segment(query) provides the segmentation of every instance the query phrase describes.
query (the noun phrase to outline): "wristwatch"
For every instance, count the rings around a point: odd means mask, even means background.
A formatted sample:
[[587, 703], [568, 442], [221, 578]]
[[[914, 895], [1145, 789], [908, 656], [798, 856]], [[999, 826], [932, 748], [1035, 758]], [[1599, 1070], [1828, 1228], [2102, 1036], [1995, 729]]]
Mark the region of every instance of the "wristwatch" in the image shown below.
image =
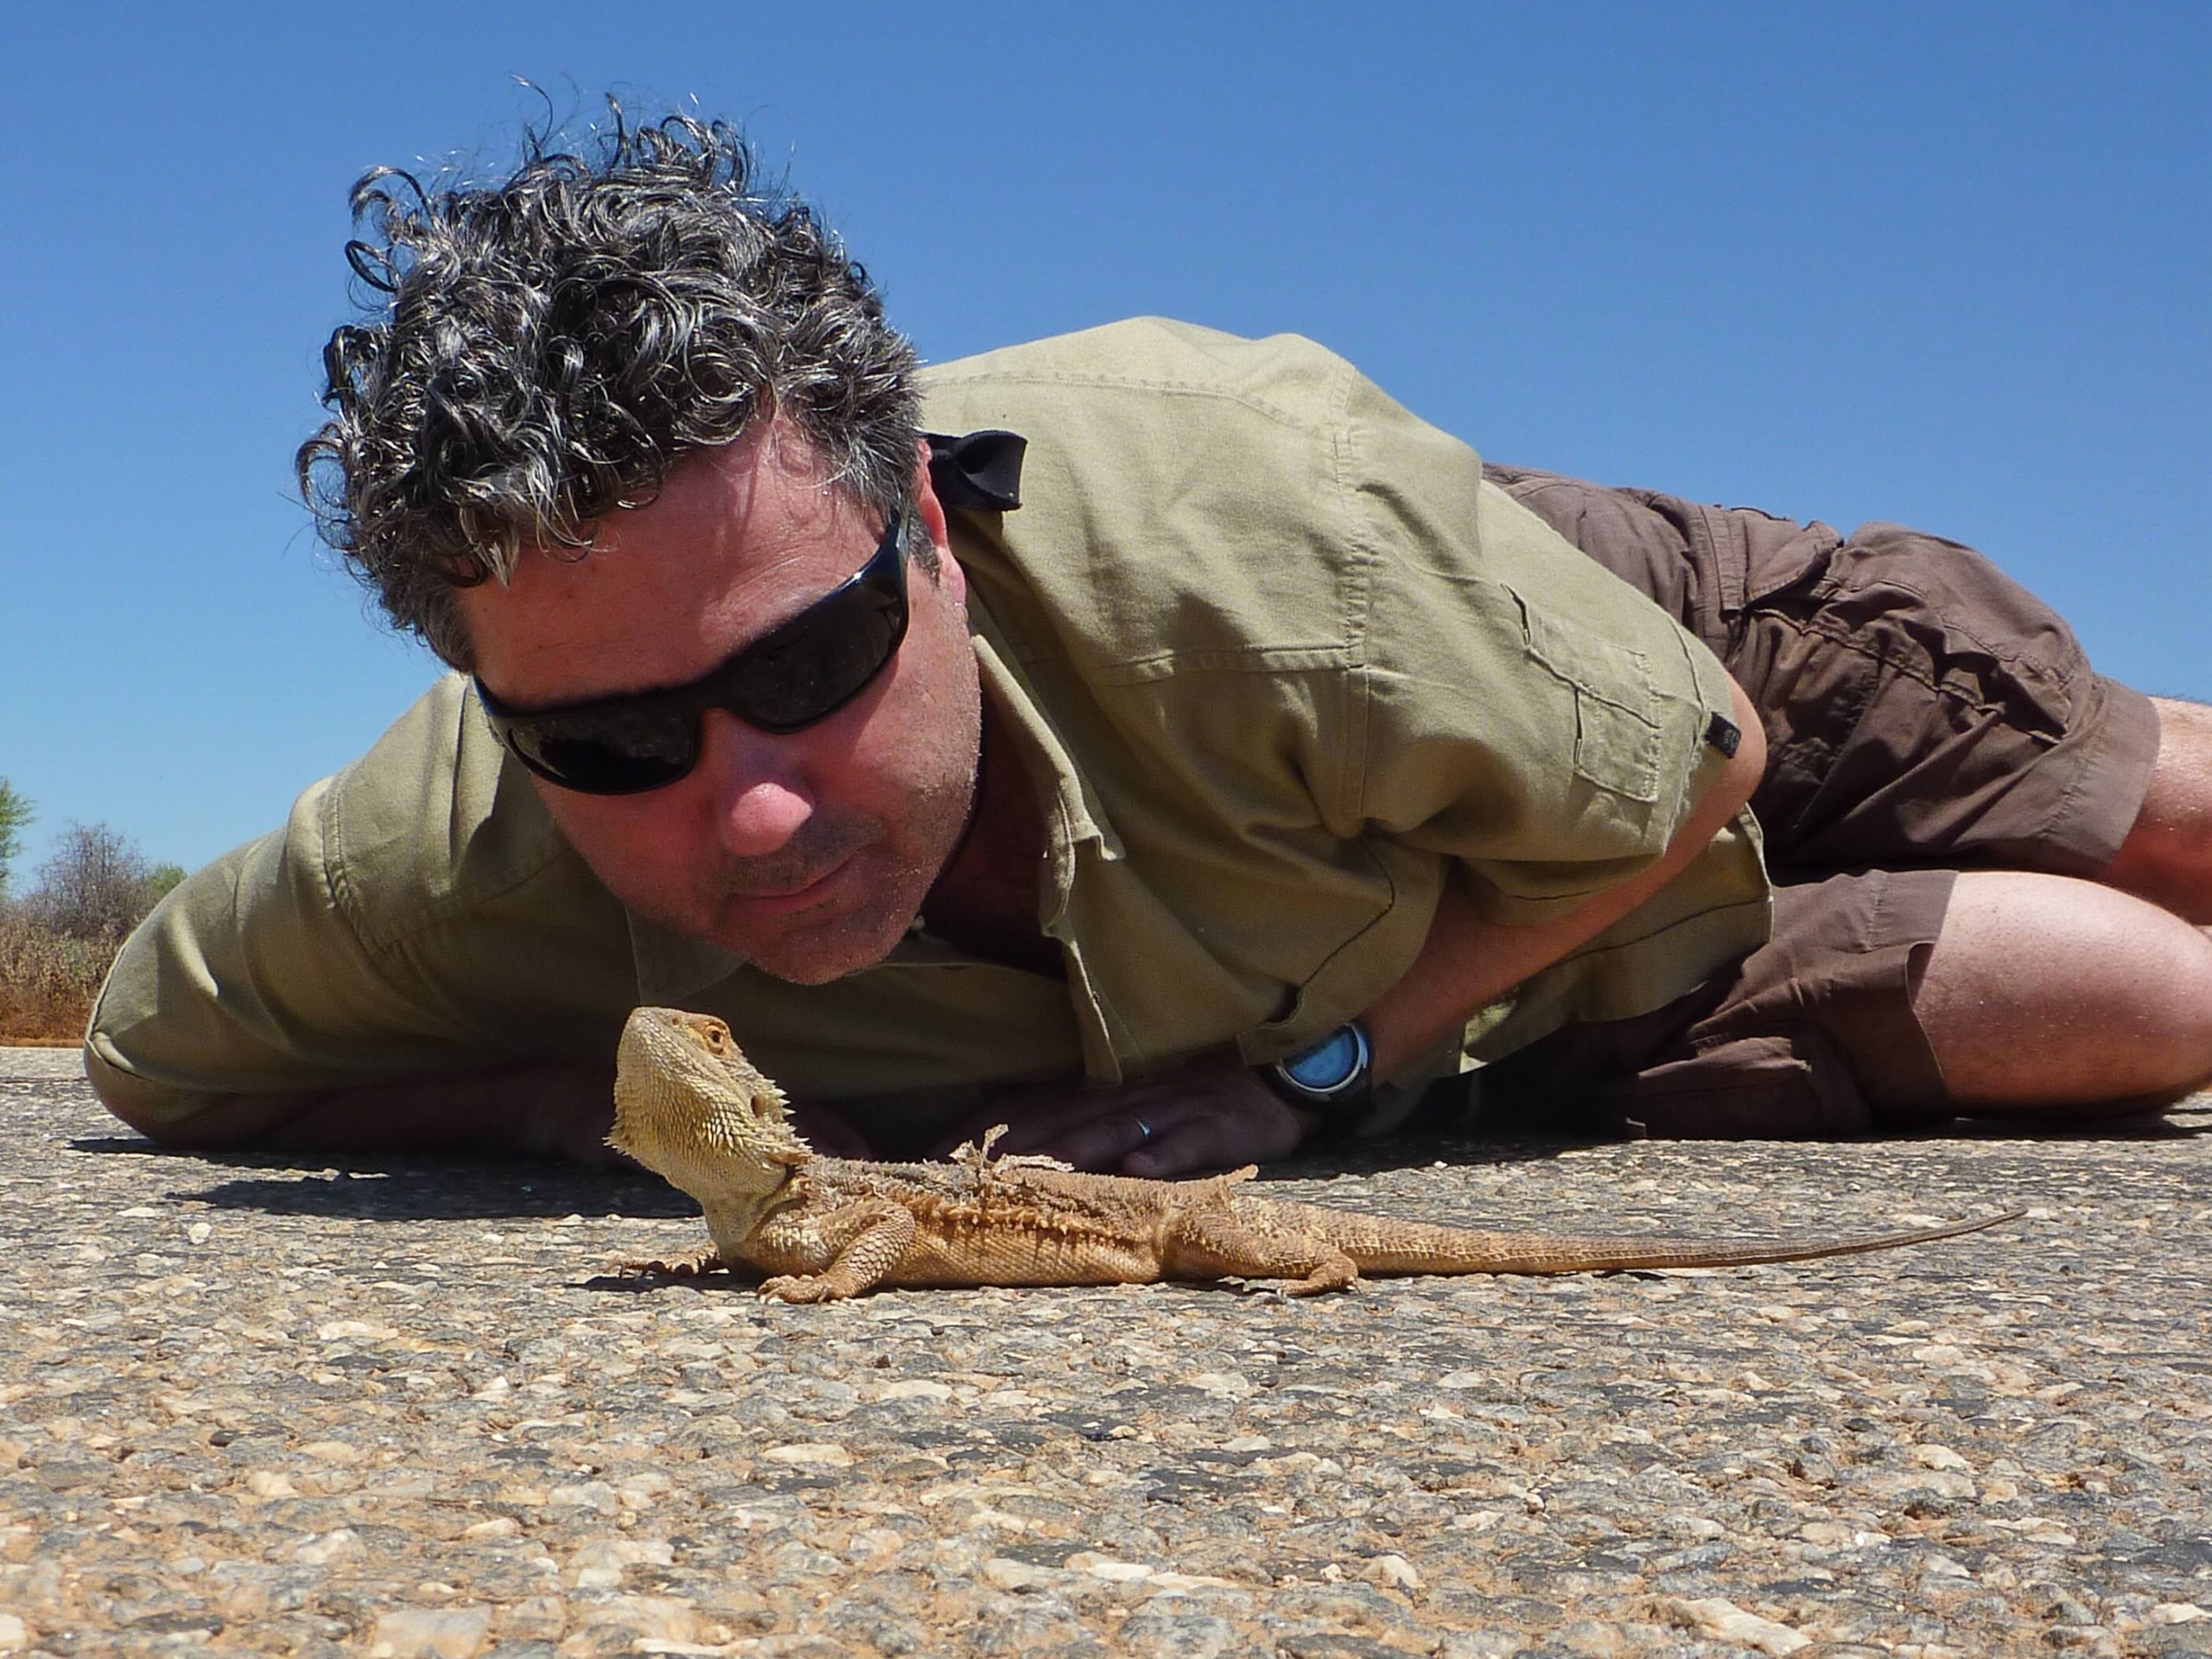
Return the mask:
[[1264, 1080], [1287, 1103], [1319, 1115], [1325, 1133], [1346, 1133], [1357, 1125], [1371, 1103], [1373, 1093], [1371, 1044], [1366, 1029], [1356, 1020], [1344, 1024], [1306, 1049], [1260, 1068]]

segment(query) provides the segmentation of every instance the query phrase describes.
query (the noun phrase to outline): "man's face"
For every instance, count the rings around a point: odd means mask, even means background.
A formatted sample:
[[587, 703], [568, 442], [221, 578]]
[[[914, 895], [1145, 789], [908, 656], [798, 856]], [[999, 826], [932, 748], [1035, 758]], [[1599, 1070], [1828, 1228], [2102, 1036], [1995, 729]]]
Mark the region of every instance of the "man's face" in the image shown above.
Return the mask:
[[[678, 782], [641, 794], [598, 797], [532, 779], [557, 825], [609, 889], [632, 909], [680, 932], [726, 947], [781, 978], [816, 984], [879, 962], [899, 939], [958, 840], [975, 791], [981, 695], [964, 612], [964, 578], [944, 549], [944, 518], [923, 476], [914, 511], [941, 548], [938, 577], [906, 564], [909, 630], [893, 659], [855, 700], [817, 724], [779, 736], [716, 709], [703, 715], [697, 765]], [[684, 458], [648, 506], [609, 514], [586, 557], [524, 556], [512, 583], [462, 589], [460, 601], [483, 683], [502, 702], [533, 709], [691, 682], [849, 578], [867, 562], [883, 531], [827, 488], [801, 442], [773, 433]]]

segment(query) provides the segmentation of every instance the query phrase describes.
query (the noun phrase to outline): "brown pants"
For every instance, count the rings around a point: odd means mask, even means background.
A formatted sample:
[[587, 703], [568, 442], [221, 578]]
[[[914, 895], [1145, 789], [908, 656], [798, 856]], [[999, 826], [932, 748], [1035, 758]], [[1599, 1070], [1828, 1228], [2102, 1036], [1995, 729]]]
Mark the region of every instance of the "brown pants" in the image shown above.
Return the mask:
[[1569, 1027], [1484, 1071], [1481, 1090], [1485, 1119], [1721, 1137], [1830, 1137], [1934, 1121], [1950, 1114], [1939, 1068], [1909, 999], [1911, 972], [1938, 937], [1957, 870], [1991, 867], [2093, 876], [2116, 855], [2145, 796], [2158, 748], [2157, 717], [2147, 697], [2094, 673], [2073, 633], [2052, 611], [1970, 548], [1890, 524], [1866, 525], [1847, 540], [1827, 527], [1496, 466], [1488, 475], [1591, 556], [1666, 607], [1717, 653], [1761, 713], [1769, 744], [1768, 771], [1752, 798], [1777, 887], [1773, 939], [1688, 996], [1639, 1019]]

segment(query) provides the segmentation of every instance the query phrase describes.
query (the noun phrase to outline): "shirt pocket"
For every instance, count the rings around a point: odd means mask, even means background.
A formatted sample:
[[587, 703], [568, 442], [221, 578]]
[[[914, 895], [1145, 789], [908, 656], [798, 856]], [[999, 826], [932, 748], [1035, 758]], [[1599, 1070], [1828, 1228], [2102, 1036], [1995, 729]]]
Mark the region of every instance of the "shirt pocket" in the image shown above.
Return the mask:
[[1571, 766], [1576, 777], [1611, 795], [1649, 805], [1660, 799], [1664, 734], [1655, 715], [1663, 696], [1644, 653], [1604, 638], [1573, 621], [1534, 608], [1516, 594], [1530, 658], [1573, 691], [1575, 728]]

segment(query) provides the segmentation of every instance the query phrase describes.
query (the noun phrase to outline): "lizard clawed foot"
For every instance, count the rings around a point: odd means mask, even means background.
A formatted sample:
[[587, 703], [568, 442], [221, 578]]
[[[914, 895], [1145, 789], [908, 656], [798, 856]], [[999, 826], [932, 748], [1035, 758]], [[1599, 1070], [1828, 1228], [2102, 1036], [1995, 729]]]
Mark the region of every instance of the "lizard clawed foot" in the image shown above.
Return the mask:
[[950, 1162], [980, 1168], [991, 1161], [994, 1147], [1009, 1132], [1009, 1126], [1004, 1122], [992, 1127], [984, 1133], [980, 1145], [974, 1141], [963, 1141], [950, 1155]]
[[1073, 1173], [1072, 1166], [1061, 1160], [1044, 1154], [1007, 1154], [993, 1153], [996, 1143], [1008, 1133], [1008, 1126], [1001, 1122], [986, 1132], [980, 1145], [972, 1141], [963, 1142], [950, 1154], [949, 1161], [982, 1172], [997, 1166], [1049, 1169]]
[[1305, 1277], [1285, 1284], [1281, 1287], [1286, 1295], [1304, 1297], [1342, 1290], [1357, 1291], [1361, 1284], [1357, 1266], [1350, 1256], [1339, 1255], [1323, 1261], [1314, 1266]]
[[842, 1299], [845, 1294], [824, 1275], [806, 1274], [803, 1275], [779, 1275], [765, 1279], [757, 1288], [761, 1298], [798, 1304], [811, 1304]]
[[681, 1279], [690, 1279], [727, 1269], [728, 1266], [714, 1249], [710, 1247], [688, 1255], [670, 1259], [626, 1259], [613, 1263], [613, 1271], [624, 1277], [658, 1276]]

